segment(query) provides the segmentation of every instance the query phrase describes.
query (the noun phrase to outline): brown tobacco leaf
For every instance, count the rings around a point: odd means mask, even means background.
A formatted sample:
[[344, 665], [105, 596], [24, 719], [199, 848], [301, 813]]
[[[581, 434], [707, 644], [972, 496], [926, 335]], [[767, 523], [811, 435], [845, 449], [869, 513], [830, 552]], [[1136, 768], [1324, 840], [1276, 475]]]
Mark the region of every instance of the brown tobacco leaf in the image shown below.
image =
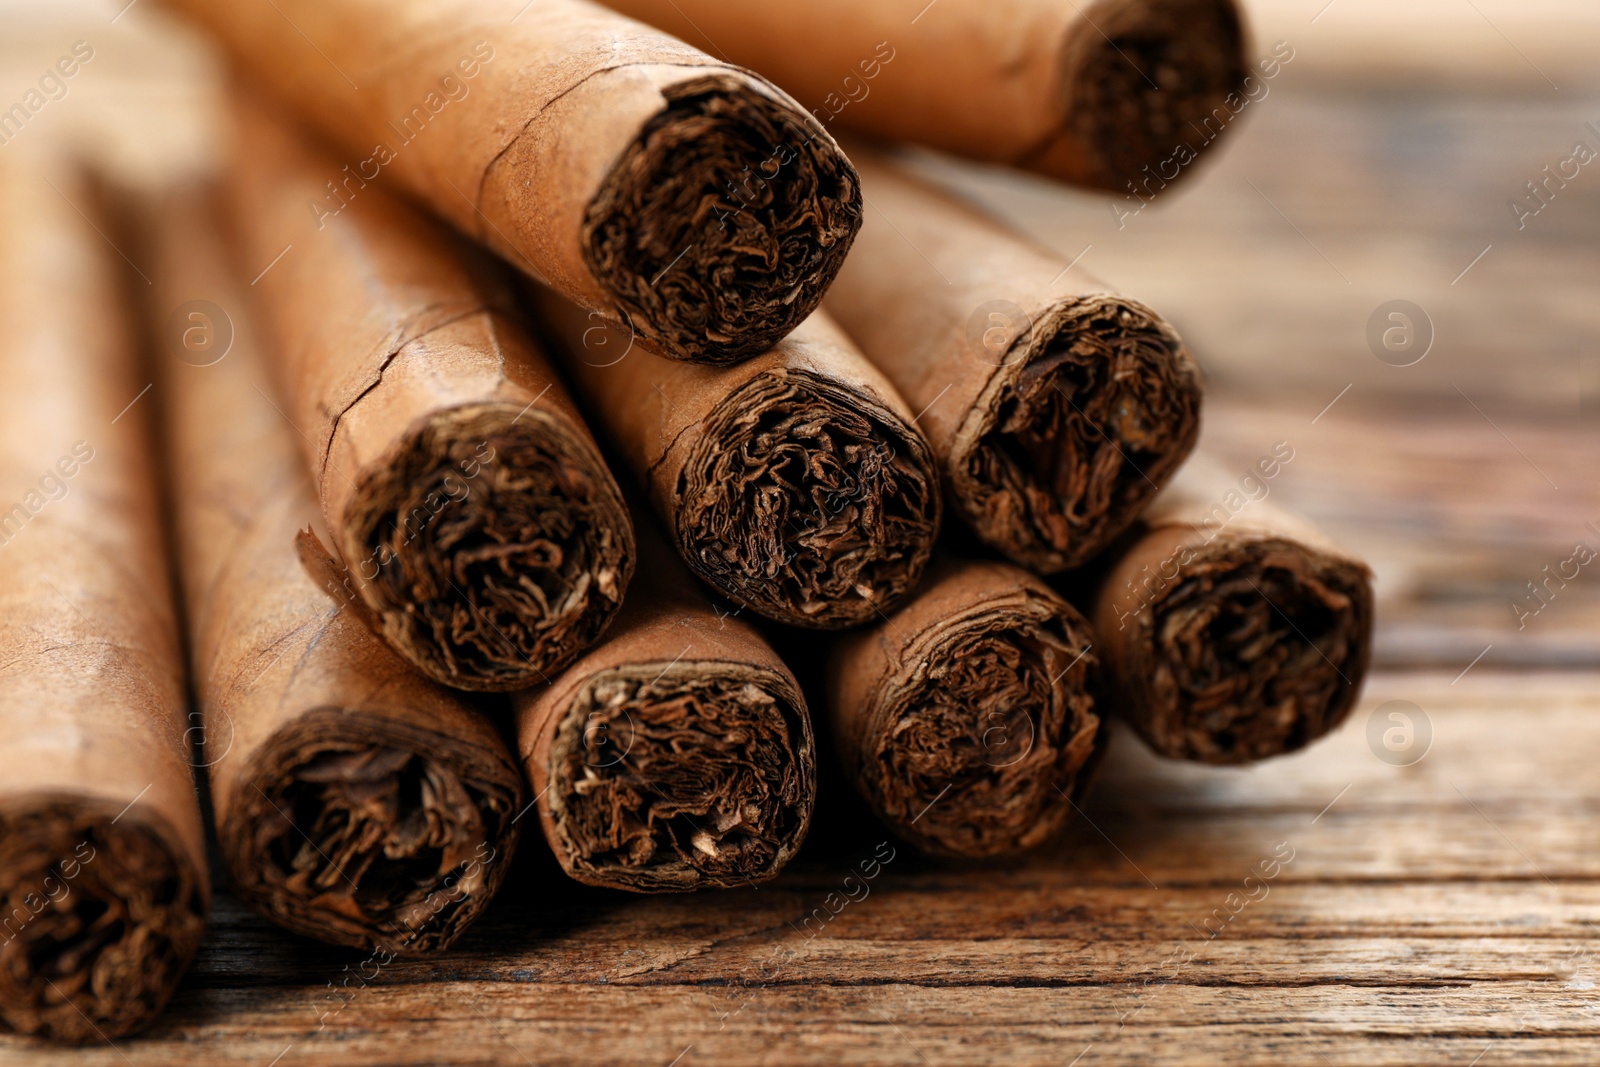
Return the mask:
[[[379, 627], [356, 588], [356, 575], [336, 564], [313, 532], [300, 526], [317, 505], [292, 426], [262, 389], [264, 359], [237, 277], [232, 277], [201, 193], [179, 188], [145, 213], [155, 306], [164, 309], [189, 296], [234, 309], [235, 342], [226, 360], [205, 368], [166, 358], [157, 365], [173, 491], [177, 558], [185, 587], [202, 759], [209, 781], [218, 846], [235, 896], [290, 930], [331, 943], [412, 955], [443, 949], [480, 913], [504, 875], [519, 835], [514, 816], [525, 804], [520, 773], [504, 741], [478, 707], [422, 676], [371, 632]], [[456, 496], [407, 525], [414, 544], [432, 547], [471, 487], [481, 503], [496, 504], [488, 449], [464, 467], [447, 445], [427, 440], [435, 424], [423, 418], [424, 454], [434, 444], [454, 472]], [[505, 465], [521, 455], [503, 432], [486, 435]], [[418, 468], [413, 499], [425, 501], [440, 483]], [[465, 432], [513, 419], [490, 405]], [[387, 557], [383, 570], [405, 573], [408, 563]]]
[[[626, 514], [617, 491], [586, 441], [561, 417], [497, 402], [438, 411], [407, 437], [386, 465], [374, 465], [358, 486], [347, 512], [345, 558], [368, 561], [376, 575], [362, 585], [385, 638], [431, 677], [464, 689], [497, 690], [528, 684], [530, 671], [553, 672], [595, 641], [617, 611], [632, 564]], [[462, 477], [464, 468], [477, 471], [470, 481]]]
[[557, 726], [551, 748], [549, 806], [563, 859], [577, 878], [642, 891], [664, 891], [749, 884], [774, 876], [798, 847], [807, 824], [814, 781], [814, 749], [808, 720], [794, 684], [773, 670], [728, 663], [681, 662], [665, 667], [649, 663], [606, 670], [589, 678], [574, 696]]
[[1029, 168], [1063, 180], [1122, 193], [1141, 166], [1158, 162], [1184, 141], [1200, 148], [1209, 138], [1202, 124], [1240, 86], [1246, 71], [1240, 15], [1232, 0], [945, 0], [808, 0], [804, 3], [737, 3], [726, 0], [611, 0], [611, 6], [750, 69], [762, 71], [806, 103], [834, 129], [851, 129], [884, 141], [919, 144], [969, 158]]
[[998, 374], [981, 406], [973, 411], [973, 446], [953, 463], [954, 500], [984, 541], [1038, 572], [1054, 573], [1080, 566], [1129, 526], [1192, 450], [1199, 434], [1199, 371], [1171, 327], [1144, 306], [1126, 298], [1097, 294], [1058, 302], [1006, 355], [1005, 364], [1016, 369]]
[[854, 170], [832, 142], [797, 123], [795, 110], [771, 97], [750, 92], [740, 79], [710, 75], [666, 88], [667, 107], [649, 121], [613, 169], [587, 210], [583, 231], [585, 260], [639, 337], [662, 353], [696, 362], [731, 363], [771, 348], [815, 308], [838, 270], [861, 222], [862, 202]]
[[244, 776], [256, 787], [239, 797], [220, 832], [238, 893], [287, 928], [333, 943], [416, 956], [448, 945], [482, 911], [499, 882], [508, 856], [496, 852], [513, 846], [509, 828], [520, 792], [507, 764], [483, 758], [468, 742], [349, 709], [322, 709], [302, 716], [261, 747]]
[[[1112, 28], [1107, 35], [1085, 33], [1068, 46], [1067, 79], [1062, 89], [1071, 106], [1065, 115], [1066, 141], [1088, 147], [1077, 181], [1125, 194], [1133, 182], [1151, 196], [1182, 174], [1189, 161], [1173, 155], [1181, 144], [1199, 150], [1226, 128], [1233, 114], [1223, 105], [1228, 96], [1241, 90], [1246, 74], [1241, 16], [1229, 0], [1139, 0], [1118, 5], [1138, 15], [1118, 12], [1124, 33]], [[1021, 165], [1049, 170], [1035, 159]], [[1229, 117], [1219, 124], [1213, 113]]]
[[295, 246], [256, 286], [273, 337], [264, 357], [275, 370], [288, 420], [301, 431], [333, 549], [348, 569], [349, 587], [391, 646], [434, 682], [475, 691], [505, 691], [539, 683], [594, 641], [618, 610], [632, 568], [632, 530], [617, 487], [555, 369], [525, 331], [503, 269], [412, 207], [374, 187], [313, 228], [304, 204], [321, 193], [331, 161], [247, 96], [239, 95], [234, 112], [248, 159], [229, 169], [228, 203], [243, 258], [277, 256], [287, 239]]
[[1036, 573], [1055, 574], [1081, 565], [1105, 549], [1170, 478], [1197, 442], [1202, 386], [1199, 368], [1175, 331], [1155, 311], [1091, 277], [865, 148], [850, 148], [873, 208], [827, 300], [827, 309], [904, 398], [939, 461], [948, 507], [986, 544]]
[[[422, 203], [514, 265], [611, 323], [626, 323], [673, 359], [726, 364], [765, 350], [814, 309], [840, 265], [861, 218], [862, 202], [851, 164], [814, 116], [762, 78], [587, 0], [255, 0], [177, 0], [177, 6], [215, 34], [235, 62], [339, 150], [295, 206], [319, 226], [388, 185]], [[245, 136], [241, 166], [266, 165], [269, 148]], [[278, 229], [273, 256], [292, 238]]]
[[944, 562], [916, 596], [881, 625], [841, 642], [833, 665], [830, 709], [842, 758], [867, 802], [893, 831], [925, 852], [946, 856], [987, 857], [1012, 854], [1041, 844], [1062, 826], [1096, 746], [1099, 665], [1086, 620], [1034, 578], [1008, 565]]
[[1163, 755], [1220, 764], [1244, 763], [1299, 749], [1338, 726], [1353, 707], [1367, 663], [1372, 613], [1370, 587], [1361, 567], [1321, 556], [1302, 545], [1282, 540], [1247, 543], [1199, 553], [1180, 581], [1155, 600], [1131, 645], [1132, 654], [1123, 672], [1139, 697], [1129, 705], [1134, 726], [1150, 745]]
[[749, 884], [774, 877], [796, 852], [809, 826], [816, 790], [816, 748], [805, 701], [792, 674], [758, 631], [734, 613], [715, 610], [651, 523], [639, 525], [640, 575], [609, 635], [548, 686], [514, 695], [519, 750], [538, 804], [546, 839], [565, 872], [582, 883], [640, 892], [666, 892]]
[[740, 603], [776, 620], [807, 627], [833, 628], [865, 622], [899, 600], [914, 585], [927, 562], [938, 526], [939, 503], [933, 455], [923, 439], [903, 418], [866, 392], [812, 373], [793, 370], [754, 377], [726, 397], [707, 416], [677, 478], [675, 535], [683, 558], [699, 576]]
[[0, 814], [0, 994], [6, 1024], [18, 1031], [75, 1043], [99, 1042], [138, 1028], [161, 1011], [200, 940], [205, 920], [205, 892], [192, 865], [143, 820], [142, 812], [61, 799], [51, 803], [10, 806]]
[[1184, 468], [1094, 578], [1093, 616], [1120, 713], [1152, 748], [1162, 755], [1216, 764], [1241, 764], [1300, 749], [1338, 726], [1353, 708], [1369, 665], [1374, 606], [1371, 572], [1364, 563], [1337, 548], [1306, 522], [1267, 499], [1272, 480], [1295, 453], [1285, 441], [1241, 476], [1230, 475], [1204, 455]]

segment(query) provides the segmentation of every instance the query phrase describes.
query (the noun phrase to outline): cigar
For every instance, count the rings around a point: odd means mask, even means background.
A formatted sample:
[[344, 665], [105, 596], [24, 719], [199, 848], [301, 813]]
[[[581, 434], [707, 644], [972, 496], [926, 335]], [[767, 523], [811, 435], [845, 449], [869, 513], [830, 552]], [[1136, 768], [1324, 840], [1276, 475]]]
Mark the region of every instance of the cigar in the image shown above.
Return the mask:
[[950, 198], [851, 146], [874, 210], [825, 306], [915, 412], [941, 464], [946, 501], [984, 543], [1035, 572], [1051, 574], [1083, 565], [1128, 526], [1191, 451], [1198, 433], [1201, 388], [1198, 368], [1175, 331], [1154, 311], [1051, 256]]
[[320, 171], [308, 201], [320, 226], [364, 199], [389, 176], [447, 220], [581, 305], [625, 324], [671, 358], [724, 364], [767, 350], [811, 312], [836, 273], [862, 217], [855, 171], [820, 124], [766, 80], [584, 0], [177, 0], [175, 5], [215, 32], [239, 64], [337, 144], [342, 155]]
[[759, 883], [775, 876], [799, 848], [810, 823], [816, 788], [815, 744], [806, 705], [794, 676], [760, 634], [733, 609], [722, 610], [706, 600], [655, 530], [640, 523], [640, 575], [610, 636], [549, 685], [513, 696], [519, 749], [535, 794], [546, 839], [567, 875], [586, 884], [640, 892], [668, 892]]
[[292, 431], [269, 400], [270, 387], [241, 286], [234, 278], [206, 196], [194, 189], [146, 206], [157, 310], [181, 309], [183, 329], [158, 356], [180, 564], [188, 609], [194, 682], [203, 721], [203, 765], [209, 768], [216, 834], [234, 894], [273, 922], [320, 941], [413, 956], [446, 948], [481, 913], [503, 879], [519, 832], [513, 820], [526, 802], [519, 768], [495, 728], [460, 697], [415, 673], [352, 613], [331, 602], [298, 561], [296, 533], [318, 506]]
[[0, 690], [0, 1016], [6, 1029], [78, 1044], [109, 1041], [149, 1023], [168, 1001], [199, 944], [211, 898], [202, 826], [186, 732], [183, 668], [148, 430], [136, 355], [118, 282], [122, 268], [84, 211], [99, 215], [78, 176], [43, 158], [0, 166], [0, 305], [7, 326], [0, 340], [0, 639], [6, 651]]
[[468, 690], [508, 690], [540, 682], [596, 641], [619, 608], [633, 565], [632, 528], [619, 491], [559, 377], [524, 328], [510, 286], [494, 265], [419, 212], [373, 187], [319, 232], [306, 210], [331, 164], [248, 101], [239, 103], [240, 151], [227, 184], [245, 278], [266, 266], [251, 285], [275, 334], [272, 359], [287, 417], [299, 432], [342, 569], [337, 587], [407, 661], [437, 682]]
[[918, 593], [879, 625], [839, 638], [830, 658], [826, 683], [831, 737], [845, 774], [879, 818], [893, 832], [927, 854], [967, 858], [1007, 856], [1039, 845], [1059, 829], [1079, 798], [1098, 744], [1099, 660], [1087, 620], [1039, 579], [1006, 563], [938, 560]]
[[535, 304], [576, 387], [648, 494], [690, 570], [725, 597], [768, 618], [800, 627], [834, 629], [873, 620], [915, 586], [928, 561], [941, 518], [936, 464], [911, 412], [889, 383], [824, 314], [815, 313], [772, 350], [734, 367], [714, 368], [671, 362], [547, 291], [534, 293]]
[[1160, 755], [1215, 764], [1240, 764], [1298, 750], [1337, 727], [1353, 708], [1370, 662], [1373, 610], [1372, 575], [1366, 564], [1335, 547], [1306, 522], [1267, 499], [1272, 480], [1295, 453], [1285, 441], [1242, 474], [1230, 474], [1203, 458], [1185, 469], [1103, 566], [1091, 611], [1119, 709], [1138, 734]]
[[723, 0], [611, 0], [609, 5], [761, 72], [797, 96], [817, 120], [889, 139], [912, 141], [979, 160], [1008, 164], [1083, 185], [1123, 192], [1127, 183], [1155, 180], [1157, 189], [1173, 181], [1245, 106], [1245, 39], [1240, 12], [1231, 0], [1102, 0], [1078, 4], [1044, 0], [910, 0], [813, 0], [807, 4], [728, 3]]

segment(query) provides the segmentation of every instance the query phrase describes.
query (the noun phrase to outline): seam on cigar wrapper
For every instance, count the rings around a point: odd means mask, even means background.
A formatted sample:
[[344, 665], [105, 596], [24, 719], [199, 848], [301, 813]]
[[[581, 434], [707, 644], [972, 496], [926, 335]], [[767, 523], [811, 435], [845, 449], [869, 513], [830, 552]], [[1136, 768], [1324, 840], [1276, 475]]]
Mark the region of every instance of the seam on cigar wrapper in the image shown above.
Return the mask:
[[[320, 456], [315, 480], [319, 491], [327, 479], [342, 420], [383, 384], [384, 375], [408, 348], [451, 326], [477, 316], [510, 318], [504, 310], [486, 302], [473, 302], [473, 306], [451, 310], [452, 304], [442, 303], [428, 305], [420, 309], [406, 321], [396, 326], [378, 347], [384, 354], [365, 385], [330, 418], [325, 440], [319, 445]], [[442, 310], [446, 313], [444, 319], [435, 318]]]
[[[667, 892], [754, 884], [775, 877], [799, 848], [810, 825], [815, 787], [816, 745], [801, 690], [786, 671], [742, 661], [700, 657], [692, 660], [621, 662], [585, 674], [581, 665], [556, 683], [554, 726], [540, 732], [540, 743], [524, 758], [542, 761], [541, 772], [548, 779], [539, 797], [540, 816], [558, 859], [568, 875], [584, 883], [643, 892]], [[779, 818], [780, 826], [766, 826], [767, 859], [759, 866], [713, 872], [704, 865], [723, 858], [725, 836], [763, 814], [761, 806], [749, 802], [735, 811], [722, 811], [723, 825], [714, 822], [721, 804], [698, 816], [680, 812], [693, 828], [687, 851], [680, 847], [668, 816], [664, 826], [650, 813], [646, 827], [652, 842], [646, 864], [630, 866], [591, 847], [601, 841], [581, 841], [572, 833], [573, 793], [579, 798], [618, 777], [601, 773], [639, 756], [651, 757], [637, 736], [645, 730], [626, 707], [631, 700], [670, 706], [672, 693], [706, 695], [713, 687], [724, 691], [712, 695], [737, 700], [741, 706], [761, 705], [763, 718], [774, 714], [785, 757], [776, 768], [752, 763], [746, 769], [769, 781], [772, 770], [791, 770], [794, 776], [768, 801], [766, 814]], [[622, 707], [629, 728], [619, 755], [598, 761], [580, 756], [597, 728], [595, 720], [607, 707]], [[681, 805], [681, 799], [667, 796], [649, 780], [635, 774], [628, 783], [670, 804]], [[614, 850], [625, 850], [626, 842], [615, 835], [630, 828], [617, 822], [625, 811], [614, 810], [610, 821]], [[583, 777], [575, 780], [571, 773], [581, 761]], [[620, 690], [633, 685], [631, 697]]]

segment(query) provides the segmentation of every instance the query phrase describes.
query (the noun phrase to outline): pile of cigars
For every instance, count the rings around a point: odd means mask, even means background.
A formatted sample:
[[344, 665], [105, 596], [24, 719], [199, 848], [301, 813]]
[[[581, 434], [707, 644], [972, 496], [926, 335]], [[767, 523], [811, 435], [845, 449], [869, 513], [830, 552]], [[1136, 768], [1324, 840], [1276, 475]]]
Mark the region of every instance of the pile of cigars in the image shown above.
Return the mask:
[[[291, 932], [395, 956], [444, 951], [485, 908], [531, 826], [576, 881], [644, 893], [752, 885], [777, 875], [807, 836], [820, 764], [832, 763], [897, 838], [935, 857], [996, 857], [1036, 847], [1061, 827], [1079, 800], [1115, 716], [1164, 757], [1236, 765], [1304, 747], [1350, 711], [1368, 662], [1373, 603], [1368, 569], [1271, 504], [1243, 498], [1288, 456], [1218, 476], [1193, 463], [1203, 388], [1195, 360], [1162, 317], [915, 177], [888, 143], [908, 142], [1123, 194], [1172, 180], [1155, 171], [1199, 129], [1225, 127], [1255, 71], [1230, 0], [812, 0], [807, 4], [726, 0], [492, 0], [171, 0], [231, 58], [230, 138], [214, 182], [119, 196], [66, 161], [0, 171], [1, 470], [8, 503], [1, 549], [0, 1016], [12, 1030], [80, 1043], [127, 1035], [159, 1013], [200, 942], [210, 900], [209, 839], [235, 896]], [[136, 283], [98, 230], [116, 234], [150, 284]]]

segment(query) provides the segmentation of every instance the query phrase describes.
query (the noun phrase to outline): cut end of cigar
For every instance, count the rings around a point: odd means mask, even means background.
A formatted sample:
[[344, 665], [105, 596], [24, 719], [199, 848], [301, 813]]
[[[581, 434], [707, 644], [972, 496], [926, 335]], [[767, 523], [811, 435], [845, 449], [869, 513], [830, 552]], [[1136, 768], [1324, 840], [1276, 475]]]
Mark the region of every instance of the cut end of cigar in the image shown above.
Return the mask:
[[886, 678], [869, 697], [857, 778], [876, 813], [896, 833], [927, 853], [959, 857], [999, 857], [1034, 848], [1056, 832], [1070, 813], [1078, 775], [1086, 769], [1095, 749], [1100, 720], [1095, 712], [1099, 667], [1086, 621], [1060, 599], [1025, 587], [947, 621], [915, 642], [904, 671]]
[[[1148, 199], [1187, 170], [1197, 154], [1228, 127], [1240, 110], [1238, 103], [1247, 72], [1242, 21], [1234, 0], [1144, 0], [1135, 4], [1098, 4], [1084, 16], [1101, 24], [1082, 31], [1073, 39], [1083, 43], [1064, 55], [1063, 88], [1068, 139], [1077, 145], [1072, 158], [1088, 162], [1075, 165], [1071, 177], [1091, 185]], [[1051, 170], [1048, 149], [1040, 169]]]
[[557, 725], [550, 751], [546, 822], [554, 850], [569, 875], [585, 883], [643, 892], [663, 892], [744, 885], [771, 879], [796, 852], [808, 827], [815, 796], [815, 746], [803, 699], [790, 679], [771, 669], [721, 662], [629, 665], [600, 671], [581, 686]]
[[674, 487], [679, 501], [675, 533], [682, 554], [696, 574], [733, 600], [777, 621], [812, 628], [841, 628], [875, 619], [915, 585], [927, 564], [938, 529], [940, 504], [936, 462], [923, 437], [904, 419], [866, 393], [805, 371], [791, 371], [754, 376], [711, 411]]
[[1340, 725], [1355, 703], [1369, 663], [1373, 600], [1368, 571], [1358, 563], [1316, 552], [1294, 541], [1272, 539], [1242, 542], [1219, 541], [1196, 549], [1182, 569], [1183, 579], [1164, 588], [1140, 610], [1122, 685], [1136, 691], [1131, 722], [1139, 734], [1161, 755], [1218, 764], [1240, 764], [1298, 750]]
[[1129, 526], [1192, 450], [1198, 437], [1201, 388], [1198, 368], [1176, 333], [1160, 316], [1138, 302], [1107, 293], [1065, 299], [1052, 306], [1010, 347], [971, 417], [977, 424], [959, 437], [974, 443], [951, 456], [952, 501], [984, 542], [1037, 573], [1052, 574], [1083, 565]]
[[533, 406], [498, 403], [466, 406], [442, 412], [411, 432], [389, 462], [359, 485], [347, 512], [345, 561], [361, 578], [361, 591], [389, 643], [432, 679], [461, 690], [502, 691], [536, 684], [594, 643], [618, 611], [634, 565], [634, 534], [620, 494], [601, 458], [568, 422]]
[[219, 836], [235, 893], [287, 928], [325, 942], [416, 956], [448, 947], [483, 910], [505, 874], [518, 832], [512, 821], [524, 802], [521, 778], [509, 760], [484, 761], [480, 753], [445, 735], [403, 727], [397, 722], [353, 709], [321, 709], [281, 730], [262, 749]]
[[665, 90], [669, 105], [651, 120], [616, 165], [587, 212], [583, 230], [584, 259], [642, 340], [667, 356], [697, 362], [727, 364], [770, 349], [814, 310], [837, 273], [862, 220], [862, 203], [856, 171], [832, 139], [804, 113], [755, 88], [749, 80], [723, 74], [689, 80]]
[[13, 802], [0, 814], [0, 1021], [13, 1031], [74, 1043], [98, 1043], [128, 1034], [152, 1020], [165, 1005], [198, 946], [204, 926], [205, 892], [199, 873], [144, 821], [141, 812], [61, 797], [41, 797], [37, 803]]

